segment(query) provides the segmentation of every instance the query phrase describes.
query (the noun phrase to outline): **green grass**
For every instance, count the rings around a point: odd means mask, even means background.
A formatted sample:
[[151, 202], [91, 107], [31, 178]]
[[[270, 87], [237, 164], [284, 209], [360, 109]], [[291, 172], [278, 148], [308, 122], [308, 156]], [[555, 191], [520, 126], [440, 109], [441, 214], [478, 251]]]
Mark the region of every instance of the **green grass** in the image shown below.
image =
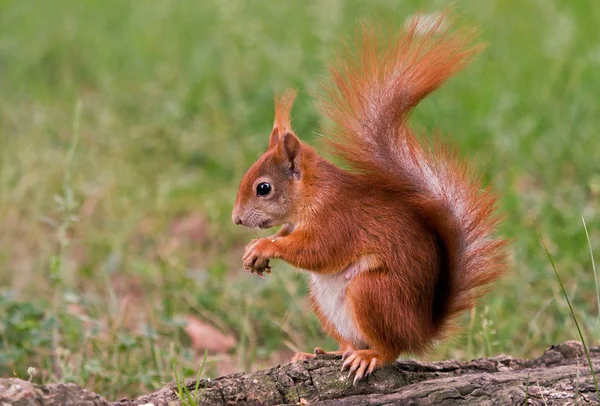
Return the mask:
[[204, 357], [202, 363], [194, 380], [194, 385], [192, 391], [186, 384], [185, 379], [180, 379], [178, 375], [177, 369], [174, 365], [174, 371], [177, 390], [177, 395], [181, 403], [185, 406], [189, 406], [198, 405], [198, 404], [202, 397], [202, 393], [199, 392], [204, 366], [206, 362], [207, 351], [205, 351]]
[[[244, 2], [239, 0], [191, 1], [66, 1], [0, 0], [0, 339], [0, 376], [27, 376], [27, 368], [36, 367], [35, 381], [72, 381], [112, 398], [148, 391], [178, 375], [193, 377], [203, 364], [204, 349], [194, 349], [183, 328], [182, 316], [193, 314], [236, 338], [236, 348], [225, 353], [210, 351], [203, 371], [208, 377], [231, 371], [252, 370], [283, 362], [295, 350], [334, 346], [307, 309], [305, 276], [283, 264], [276, 264], [272, 276], [262, 281], [243, 272], [240, 261], [244, 246], [256, 233], [231, 224], [230, 214], [238, 183], [244, 171], [265, 148], [272, 123], [273, 94], [294, 84], [301, 92], [294, 109], [294, 127], [301, 138], [318, 145], [321, 117], [312, 104], [319, 82], [326, 74], [325, 63], [340, 46], [340, 37], [352, 33], [361, 19], [399, 25], [421, 5], [415, 1]], [[441, 345], [432, 358], [455, 357], [463, 359], [501, 353], [525, 357], [537, 355], [550, 344], [580, 337], [536, 231], [537, 224], [557, 268], [589, 345], [596, 345], [600, 330], [591, 255], [600, 249], [600, 145], [599, 6], [594, 2], [457, 0], [454, 6], [465, 22], [479, 26], [488, 48], [462, 73], [419, 106], [412, 119], [417, 128], [439, 129], [450, 137], [501, 195], [502, 233], [513, 240], [511, 260], [515, 268], [464, 318], [465, 332]], [[424, 10], [438, 10], [448, 3], [429, 0]], [[585, 217], [590, 244], [580, 220]]]
[[[568, 295], [566, 291], [552, 257], [548, 250], [548, 249], [541, 236], [540, 235], [540, 239], [550, 262], [566, 302], [569, 308], [573, 321], [574, 322], [580, 339], [585, 352], [586, 357], [588, 362], [588, 367], [590, 371], [593, 381], [598, 399], [600, 401], [600, 393], [596, 376], [592, 362], [589, 354], [589, 350], [576, 315]], [[576, 395], [578, 395], [578, 390], [576, 390]], [[576, 381], [578, 386], [578, 378]]]

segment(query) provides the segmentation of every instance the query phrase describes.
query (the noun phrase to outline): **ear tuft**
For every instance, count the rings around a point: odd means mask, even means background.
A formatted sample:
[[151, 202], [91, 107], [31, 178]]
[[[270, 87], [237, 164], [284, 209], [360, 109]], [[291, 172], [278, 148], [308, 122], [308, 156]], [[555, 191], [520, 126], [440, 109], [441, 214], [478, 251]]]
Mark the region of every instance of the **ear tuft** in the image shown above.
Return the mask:
[[277, 148], [278, 154], [293, 177], [300, 178], [300, 167], [299, 163], [301, 150], [301, 145], [300, 141], [293, 133], [291, 125], [291, 111], [297, 92], [294, 88], [289, 88], [282, 96], [275, 98], [275, 120], [273, 130], [270, 137], [269, 144], [269, 148]]
[[295, 98], [297, 94], [297, 90], [290, 88], [280, 97], [276, 97], [275, 102], [275, 116], [274, 129], [277, 129], [279, 134], [290, 133], [292, 132], [291, 123], [291, 111], [293, 104]]

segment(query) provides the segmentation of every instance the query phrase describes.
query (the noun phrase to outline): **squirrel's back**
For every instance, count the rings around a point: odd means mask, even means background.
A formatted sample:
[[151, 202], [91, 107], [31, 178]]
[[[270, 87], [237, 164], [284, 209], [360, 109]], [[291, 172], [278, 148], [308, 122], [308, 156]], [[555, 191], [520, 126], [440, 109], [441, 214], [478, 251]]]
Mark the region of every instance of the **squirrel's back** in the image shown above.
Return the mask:
[[481, 288], [500, 276], [505, 271], [506, 241], [495, 236], [497, 220], [494, 214], [497, 198], [487, 189], [483, 189], [479, 178], [474, 176], [468, 165], [437, 140], [426, 146], [414, 133], [407, 123], [408, 114], [423, 98], [436, 89], [457, 72], [480, 50], [482, 46], [471, 46], [471, 33], [452, 30], [443, 15], [427, 21], [429, 25], [423, 30], [423, 17], [415, 17], [401, 33], [384, 38], [380, 31], [365, 28], [357, 45], [358, 53], [347, 49], [347, 56], [330, 69], [332, 79], [321, 102], [321, 108], [334, 124], [328, 142], [331, 152], [369, 179], [397, 191], [403, 202], [421, 218], [436, 240], [440, 262], [431, 316], [436, 326], [436, 336], [442, 335], [455, 315], [473, 306], [474, 299], [482, 292]]

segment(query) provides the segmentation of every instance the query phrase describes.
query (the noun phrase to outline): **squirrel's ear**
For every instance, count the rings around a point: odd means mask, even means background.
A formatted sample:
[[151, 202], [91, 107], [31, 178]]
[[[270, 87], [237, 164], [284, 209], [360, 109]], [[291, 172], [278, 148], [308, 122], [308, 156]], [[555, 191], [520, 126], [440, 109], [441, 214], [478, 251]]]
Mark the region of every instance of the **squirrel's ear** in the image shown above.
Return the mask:
[[288, 132], [284, 133], [280, 140], [279, 147], [280, 156], [282, 157], [284, 165], [290, 170], [292, 176], [298, 178], [300, 177], [301, 141], [293, 134]]
[[291, 88], [286, 91], [282, 97], [276, 97], [275, 102], [275, 121], [269, 144], [269, 149], [277, 145], [278, 153], [287, 169], [288, 169], [293, 177], [299, 178], [300, 174], [300, 167], [299, 163], [301, 148], [300, 140], [293, 134], [291, 126], [291, 110], [297, 92]]
[[277, 146], [279, 141], [279, 132], [277, 128], [273, 128], [272, 132], [270, 136], [268, 147], [268, 150], [273, 148]]

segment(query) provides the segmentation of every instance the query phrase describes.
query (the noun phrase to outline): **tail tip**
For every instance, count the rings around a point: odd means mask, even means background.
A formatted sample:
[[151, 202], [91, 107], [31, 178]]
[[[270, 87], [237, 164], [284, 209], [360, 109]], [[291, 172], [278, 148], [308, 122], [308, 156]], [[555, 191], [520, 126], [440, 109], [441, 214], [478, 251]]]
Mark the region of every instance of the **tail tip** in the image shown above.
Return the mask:
[[451, 27], [447, 17], [444, 13], [438, 12], [433, 13], [419, 13], [411, 15], [405, 20], [404, 27], [407, 30], [412, 31], [418, 35], [438, 34], [448, 30]]

